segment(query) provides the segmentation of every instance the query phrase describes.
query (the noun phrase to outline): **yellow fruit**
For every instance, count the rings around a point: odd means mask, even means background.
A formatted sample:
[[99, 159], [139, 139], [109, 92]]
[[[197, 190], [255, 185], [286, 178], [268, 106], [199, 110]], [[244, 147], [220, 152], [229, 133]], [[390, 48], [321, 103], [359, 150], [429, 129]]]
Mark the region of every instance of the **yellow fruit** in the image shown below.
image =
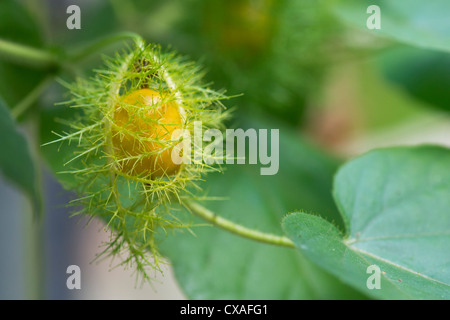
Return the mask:
[[113, 138], [112, 139], [115, 155], [118, 159], [120, 164], [119, 169], [124, 173], [136, 176], [146, 176], [151, 175], [151, 178], [172, 175], [176, 173], [179, 169], [179, 165], [174, 164], [171, 157], [173, 146], [168, 141], [175, 137], [171, 137], [174, 131], [181, 128], [182, 122], [177, 104], [173, 101], [165, 103], [161, 103], [162, 99], [159, 93], [150, 89], [141, 89], [132, 92], [124, 97], [121, 104], [117, 105], [115, 109], [114, 118]]

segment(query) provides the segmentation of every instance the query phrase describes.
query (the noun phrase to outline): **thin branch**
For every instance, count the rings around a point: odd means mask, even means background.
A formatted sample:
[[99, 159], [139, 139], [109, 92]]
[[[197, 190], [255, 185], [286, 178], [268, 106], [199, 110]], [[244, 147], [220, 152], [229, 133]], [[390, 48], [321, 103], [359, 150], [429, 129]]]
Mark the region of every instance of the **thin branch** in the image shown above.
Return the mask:
[[53, 78], [52, 76], [47, 76], [31, 91], [29, 92], [27, 96], [23, 99], [13, 108], [11, 112], [13, 117], [16, 119], [29, 109], [38, 99], [47, 88], [50, 83], [52, 82]]
[[43, 69], [56, 67], [61, 66], [61, 62], [57, 56], [47, 51], [19, 44], [12, 42], [6, 40], [0, 39], [0, 57], [4, 58], [10, 61], [21, 64]]

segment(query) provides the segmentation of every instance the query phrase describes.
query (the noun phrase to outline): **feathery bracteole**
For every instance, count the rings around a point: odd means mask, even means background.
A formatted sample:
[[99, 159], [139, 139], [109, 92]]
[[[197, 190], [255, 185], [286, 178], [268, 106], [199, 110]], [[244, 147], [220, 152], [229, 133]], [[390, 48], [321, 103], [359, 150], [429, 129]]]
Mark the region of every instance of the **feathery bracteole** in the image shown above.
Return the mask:
[[[95, 71], [95, 76], [88, 80], [79, 79], [75, 84], [67, 85], [73, 97], [67, 103], [70, 107], [79, 109], [81, 115], [69, 123], [71, 132], [52, 142], [76, 144], [76, 153], [66, 164], [71, 174], [75, 175], [78, 183], [76, 190], [79, 197], [73, 204], [82, 208], [79, 212], [105, 220], [111, 232], [111, 237], [104, 253], [122, 256], [122, 264], [133, 267], [148, 280], [147, 267], [159, 269], [160, 256], [156, 246], [168, 229], [190, 227], [178, 217], [174, 206], [182, 202], [183, 197], [193, 196], [190, 192], [202, 178], [203, 174], [214, 169], [200, 161], [193, 160], [191, 164], [173, 165], [170, 161], [171, 151], [184, 140], [184, 135], [173, 133], [177, 130], [187, 130], [193, 137], [194, 123], [200, 122], [204, 128], [215, 128], [223, 130], [222, 121], [228, 114], [221, 102], [226, 97], [223, 93], [211, 90], [202, 81], [203, 73], [195, 64], [175, 54], [164, 52], [157, 46], [138, 43], [133, 48], [106, 60], [105, 69]], [[192, 155], [181, 155], [195, 160], [194, 153], [203, 152], [202, 146], [196, 145], [192, 138], [183, 142], [191, 144]], [[149, 259], [149, 252], [153, 254], [152, 263]]]

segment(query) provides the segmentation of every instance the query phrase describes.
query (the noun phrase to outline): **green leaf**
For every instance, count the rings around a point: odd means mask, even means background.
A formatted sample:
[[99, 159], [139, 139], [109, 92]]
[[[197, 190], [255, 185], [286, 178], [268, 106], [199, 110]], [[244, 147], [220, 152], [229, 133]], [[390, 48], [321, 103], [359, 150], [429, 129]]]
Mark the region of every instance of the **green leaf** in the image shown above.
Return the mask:
[[391, 82], [402, 88], [411, 96], [432, 106], [446, 111], [450, 111], [450, 54], [445, 52], [438, 52], [407, 47], [402, 47], [385, 52], [379, 57], [378, 62], [385, 77]]
[[28, 144], [23, 134], [17, 129], [16, 124], [12, 117], [6, 104], [1, 98], [0, 100], [0, 133], [1, 141], [0, 164], [0, 168], [4, 176], [13, 182], [30, 196], [35, 213], [39, 215], [41, 202], [37, 186], [35, 167], [33, 160], [28, 147]]
[[[335, 180], [335, 198], [345, 222], [345, 234], [341, 233], [336, 227], [319, 217], [303, 213], [294, 213], [286, 217], [283, 224], [286, 232], [296, 244], [300, 251], [316, 263], [342, 280], [367, 294], [378, 298], [391, 299], [450, 299], [450, 257], [449, 253], [450, 235], [450, 150], [441, 147], [423, 146], [419, 147], [383, 149], [371, 152], [343, 166], [339, 171]], [[366, 273], [369, 265], [377, 265], [381, 270], [381, 289], [368, 289], [366, 282], [371, 274]]]
[[[370, 2], [358, 0], [351, 0], [339, 1], [334, 1], [336, 14], [350, 24], [374, 34], [380, 35], [404, 43], [428, 49], [434, 49], [450, 52], [450, 19], [448, 19], [448, 13], [450, 10], [450, 2], [446, 0], [436, 0], [432, 1], [416, 0], [399, 0], [395, 1], [387, 0], [375, 0]], [[379, 6], [381, 13], [381, 29], [369, 30], [366, 25], [367, 20], [372, 14], [367, 12], [367, 8], [371, 5], [375, 5]]]
[[[362, 296], [333, 277], [317, 268], [296, 250], [259, 243], [229, 233], [212, 226], [204, 226], [205, 222], [195, 218], [194, 223], [204, 225], [191, 228], [195, 236], [188, 232], [176, 233], [170, 236], [161, 243], [162, 253], [166, 255], [172, 263], [177, 280], [187, 297], [193, 299], [334, 299], [361, 298]], [[300, 208], [310, 211], [322, 208], [322, 212], [327, 213], [327, 219], [333, 220], [337, 215], [330, 193], [332, 176], [338, 162], [328, 157], [304, 143], [299, 143], [298, 137], [283, 127], [280, 131], [280, 169], [277, 175], [261, 177], [258, 165], [228, 165], [224, 174], [219, 173], [208, 175], [203, 186], [211, 197], [225, 197], [225, 200], [217, 200], [203, 203], [211, 210], [221, 216], [248, 227], [275, 234], [282, 234], [281, 221], [283, 212]]]
[[49, 143], [59, 139], [59, 136], [65, 132], [71, 132], [71, 128], [66, 124], [76, 117], [80, 112], [67, 106], [52, 106], [54, 107], [43, 109], [40, 113], [40, 142], [41, 146], [40, 150], [43, 157], [46, 161], [50, 169], [54, 174], [58, 181], [68, 190], [75, 188], [78, 185], [74, 174], [64, 172], [70, 171], [71, 168], [64, 165], [73, 158], [76, 153], [77, 146], [75, 142], [71, 144], [67, 142], [63, 142]]
[[[24, 7], [18, 1], [10, 0], [2, 0], [0, 3], [0, 38], [35, 47], [42, 47], [42, 41], [39, 27]], [[4, 99], [8, 106], [13, 107], [18, 103], [32, 90], [40, 83], [45, 76], [45, 72], [31, 69], [1, 60], [0, 61], [0, 94]]]

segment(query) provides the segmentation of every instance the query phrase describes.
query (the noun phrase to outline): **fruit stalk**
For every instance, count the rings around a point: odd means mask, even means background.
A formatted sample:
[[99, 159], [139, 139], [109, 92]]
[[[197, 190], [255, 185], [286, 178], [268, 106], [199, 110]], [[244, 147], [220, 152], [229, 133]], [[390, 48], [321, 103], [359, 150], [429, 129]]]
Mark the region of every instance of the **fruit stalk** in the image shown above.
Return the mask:
[[235, 234], [252, 240], [274, 245], [282, 246], [284, 247], [295, 248], [294, 244], [289, 238], [281, 236], [265, 233], [242, 226], [219, 216], [197, 203], [191, 200], [184, 200], [182, 203], [190, 212], [218, 227]]

